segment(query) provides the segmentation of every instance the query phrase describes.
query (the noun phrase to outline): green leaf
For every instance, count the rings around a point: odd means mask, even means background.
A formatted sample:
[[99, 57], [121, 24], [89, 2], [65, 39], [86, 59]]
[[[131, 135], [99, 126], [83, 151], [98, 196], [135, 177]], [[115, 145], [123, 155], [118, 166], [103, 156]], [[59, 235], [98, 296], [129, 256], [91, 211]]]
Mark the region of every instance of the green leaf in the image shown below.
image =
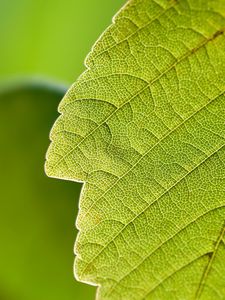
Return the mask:
[[1, 171], [0, 175], [1, 189], [0, 234], [1, 238], [0, 263], [0, 300], [69, 300], [80, 299], [91, 300], [95, 296], [93, 288], [74, 281], [71, 271], [71, 266], [73, 262], [73, 254], [71, 250], [76, 232], [73, 228], [74, 224], [74, 215], [77, 211], [77, 203], [75, 199], [79, 197], [80, 189], [80, 184], [75, 184], [71, 182], [58, 182], [47, 177], [44, 172], [43, 162], [48, 142], [48, 133], [57, 114], [55, 108], [65, 92], [65, 87], [58, 87], [53, 84], [38, 82], [33, 80], [9, 83], [0, 89], [0, 134], [1, 138], [0, 159]]
[[77, 223], [79, 233], [75, 248], [76, 255], [75, 272], [78, 280], [99, 285], [97, 299], [123, 300], [158, 299], [225, 299], [225, 146], [225, 1], [181, 0], [177, 1], [157, 0], [130, 0], [114, 19], [114, 24], [107, 30], [96, 44], [86, 60], [87, 69], [67, 93], [59, 108], [61, 114], [50, 133], [52, 142], [47, 155], [46, 169], [49, 176], [85, 182], [80, 199], [80, 208]]

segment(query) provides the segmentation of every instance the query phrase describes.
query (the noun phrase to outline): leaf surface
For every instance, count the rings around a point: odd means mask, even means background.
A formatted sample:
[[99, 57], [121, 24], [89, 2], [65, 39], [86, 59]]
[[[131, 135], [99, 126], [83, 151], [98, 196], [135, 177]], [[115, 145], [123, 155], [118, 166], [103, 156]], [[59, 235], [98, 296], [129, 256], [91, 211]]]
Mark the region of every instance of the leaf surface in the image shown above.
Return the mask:
[[86, 60], [87, 71], [81, 75], [65, 96], [59, 108], [61, 114], [50, 133], [52, 142], [47, 155], [46, 169], [49, 176], [85, 182], [80, 199], [80, 207], [77, 222], [79, 233], [75, 248], [76, 257], [75, 272], [78, 280], [99, 285], [97, 298], [102, 300], [176, 299], [225, 299], [225, 239], [224, 235], [225, 221], [225, 123], [225, 1], [202, 0], [130, 0], [116, 16], [112, 26], [106, 30], [94, 47]]

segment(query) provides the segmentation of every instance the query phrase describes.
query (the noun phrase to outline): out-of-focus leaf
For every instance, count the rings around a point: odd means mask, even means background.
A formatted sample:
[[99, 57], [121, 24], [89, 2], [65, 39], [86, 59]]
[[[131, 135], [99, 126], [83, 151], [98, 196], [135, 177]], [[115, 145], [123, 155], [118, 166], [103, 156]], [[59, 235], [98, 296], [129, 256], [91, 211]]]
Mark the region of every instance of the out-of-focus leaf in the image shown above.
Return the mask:
[[46, 177], [44, 173], [43, 164], [46, 149], [48, 142], [49, 129], [56, 116], [55, 108], [62, 97], [66, 89], [35, 82], [27, 84], [18, 84], [13, 88], [9, 86], [0, 91], [0, 164], [1, 168], [0, 177], [1, 186], [0, 219], [0, 300], [56, 300], [93, 299], [94, 293], [93, 288], [80, 284], [74, 280], [72, 272], [73, 256], [72, 248], [76, 232], [74, 228], [74, 218], [76, 214], [78, 205], [77, 201], [80, 191], [80, 185], [67, 182], [57, 182]]

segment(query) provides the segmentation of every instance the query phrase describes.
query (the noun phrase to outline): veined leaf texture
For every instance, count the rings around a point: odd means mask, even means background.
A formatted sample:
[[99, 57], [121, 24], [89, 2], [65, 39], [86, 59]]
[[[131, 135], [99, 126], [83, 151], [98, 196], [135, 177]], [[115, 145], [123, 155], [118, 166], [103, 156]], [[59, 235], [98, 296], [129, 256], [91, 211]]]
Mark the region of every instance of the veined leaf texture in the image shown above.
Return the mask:
[[113, 23], [99, 39], [86, 59], [87, 70], [81, 75], [67, 93], [59, 107], [60, 116], [52, 129], [51, 138], [52, 142], [47, 155], [46, 170], [49, 176], [84, 182], [80, 201], [77, 225], [79, 232], [75, 247], [75, 273], [78, 280], [98, 285], [97, 300], [186, 299], [225, 299], [225, 72], [225, 0], [129, 0], [113, 20]]

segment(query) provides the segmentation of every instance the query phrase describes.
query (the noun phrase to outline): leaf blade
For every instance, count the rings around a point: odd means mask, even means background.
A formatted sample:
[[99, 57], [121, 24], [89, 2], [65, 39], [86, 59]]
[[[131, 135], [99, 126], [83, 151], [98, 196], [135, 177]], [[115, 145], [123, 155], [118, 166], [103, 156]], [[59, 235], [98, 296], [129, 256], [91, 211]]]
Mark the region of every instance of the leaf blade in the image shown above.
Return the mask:
[[[192, 220], [197, 220], [203, 216], [205, 221], [211, 220], [211, 212], [218, 208], [218, 223], [214, 231], [205, 233], [209, 240], [203, 245], [192, 246], [192, 256], [185, 250], [192, 260], [186, 265], [195, 268], [192, 262], [207, 264], [207, 254], [212, 252], [213, 244], [217, 239], [224, 220], [224, 202], [222, 198], [225, 181], [215, 175], [224, 173], [220, 165], [224, 159], [225, 125], [224, 126], [225, 86], [223, 78], [225, 61], [223, 53], [225, 48], [224, 32], [225, 20], [221, 2], [181, 1], [134, 1], [129, 2], [116, 17], [115, 22], [105, 33], [97, 43], [87, 60], [88, 69], [71, 88], [60, 107], [64, 128], [71, 127], [76, 137], [78, 124], [85, 115], [86, 122], [79, 141], [70, 143], [68, 147], [64, 145], [65, 135], [59, 137], [57, 125], [53, 131], [48, 166], [49, 174], [68, 179], [78, 179], [85, 182], [80, 202], [80, 211], [77, 222], [80, 232], [76, 244], [76, 269], [79, 280], [91, 282], [102, 286], [99, 293], [99, 299], [151, 299], [152, 295], [148, 291], [154, 289], [158, 300], [166, 296], [160, 293], [160, 283], [169, 271], [173, 274], [171, 265], [165, 269], [155, 257], [155, 276], [150, 268], [151, 262], [140, 264], [155, 248], [158, 255], [162, 255], [161, 240], [170, 241], [179, 227], [184, 228], [191, 226]], [[200, 281], [203, 268], [190, 278], [192, 288], [186, 300], [194, 297], [198, 284], [192, 281]], [[182, 250], [178, 247], [170, 245], [167, 254], [175, 249], [178, 258]], [[61, 158], [55, 158], [55, 147], [61, 152]], [[126, 29], [127, 19], [135, 25]], [[194, 230], [200, 234], [197, 228], [200, 222], [195, 221]], [[214, 178], [213, 185], [208, 178], [209, 173]], [[165, 265], [168, 258], [163, 257], [162, 261]], [[174, 298], [181, 291], [177, 288]], [[147, 270], [146, 274], [142, 269], [144, 264]], [[149, 281], [143, 281], [143, 273]], [[75, 124], [69, 124], [76, 118]], [[202, 202], [198, 203], [197, 195]], [[169, 228], [167, 233], [164, 227]]]

